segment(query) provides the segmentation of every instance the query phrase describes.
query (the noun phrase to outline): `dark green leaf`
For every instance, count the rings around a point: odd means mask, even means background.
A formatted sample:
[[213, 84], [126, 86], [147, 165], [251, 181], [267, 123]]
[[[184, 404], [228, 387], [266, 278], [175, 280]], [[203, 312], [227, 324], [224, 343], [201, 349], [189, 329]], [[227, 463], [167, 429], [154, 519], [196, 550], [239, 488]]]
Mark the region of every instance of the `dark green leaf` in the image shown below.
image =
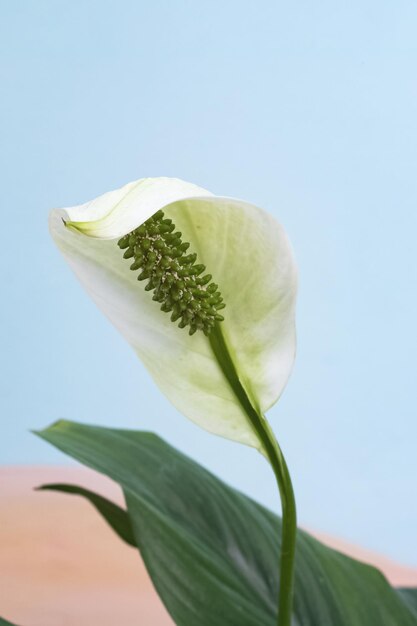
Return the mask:
[[[58, 422], [38, 435], [73, 457], [117, 481], [123, 488], [136, 542], [160, 596], [178, 626], [275, 626], [278, 577], [280, 522], [279, 518], [250, 499], [227, 486], [211, 474], [152, 434], [87, 426], [68, 422]], [[294, 614], [294, 626], [417, 626], [417, 619], [401, 595], [390, 586], [380, 572], [324, 546], [300, 530], [298, 538]]]
[[417, 618], [417, 588], [403, 588], [398, 590], [398, 591], [403, 599], [413, 611]]
[[16, 626], [16, 625], [0, 617], [0, 626]]
[[66, 484], [57, 484], [41, 485], [38, 490], [56, 491], [85, 497], [99, 512], [121, 539], [132, 546], [136, 547], [136, 544], [129, 517], [126, 511], [107, 499], [87, 489], [78, 486]]

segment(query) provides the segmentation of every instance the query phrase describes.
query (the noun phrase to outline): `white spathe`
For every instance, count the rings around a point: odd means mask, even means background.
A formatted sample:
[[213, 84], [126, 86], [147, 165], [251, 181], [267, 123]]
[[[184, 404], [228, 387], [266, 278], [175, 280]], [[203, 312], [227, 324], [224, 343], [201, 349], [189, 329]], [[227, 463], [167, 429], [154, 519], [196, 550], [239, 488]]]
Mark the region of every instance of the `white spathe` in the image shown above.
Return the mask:
[[263, 210], [240, 200], [215, 196], [194, 185], [172, 178], [146, 178], [126, 185], [79, 206], [50, 212], [50, 229], [53, 238], [79, 279], [96, 303], [132, 346], [161, 390], [183, 414], [207, 430], [227, 438], [261, 449], [258, 439], [213, 354], [208, 340], [200, 330], [190, 338], [188, 332], [170, 321], [170, 314], [164, 313], [137, 279], [138, 272], [131, 271], [117, 244], [119, 238], [133, 230], [161, 208], [182, 233], [182, 240], [190, 242], [190, 251], [198, 253], [198, 263], [203, 263], [222, 293], [226, 307], [222, 312], [226, 320], [220, 324], [241, 382], [255, 408], [265, 411], [273, 405], [282, 393], [291, 371], [295, 355], [295, 309], [297, 274], [292, 250], [284, 230], [273, 217]]

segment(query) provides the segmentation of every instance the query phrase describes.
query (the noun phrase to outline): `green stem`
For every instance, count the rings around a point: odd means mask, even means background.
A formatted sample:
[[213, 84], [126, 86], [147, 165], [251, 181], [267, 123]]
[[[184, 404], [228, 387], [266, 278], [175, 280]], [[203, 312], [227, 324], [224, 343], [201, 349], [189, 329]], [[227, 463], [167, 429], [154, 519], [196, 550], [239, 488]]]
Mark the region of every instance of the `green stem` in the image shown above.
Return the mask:
[[294, 573], [297, 524], [295, 498], [288, 468], [285, 459], [271, 428], [260, 410], [254, 407], [241, 383], [223, 335], [219, 324], [217, 324], [209, 336], [210, 345], [217, 360], [223, 372], [257, 435], [270, 462], [276, 478], [280, 494], [282, 509], [282, 535], [280, 565], [280, 582], [278, 602], [278, 613], [277, 626], [291, 626], [292, 605], [293, 601]]

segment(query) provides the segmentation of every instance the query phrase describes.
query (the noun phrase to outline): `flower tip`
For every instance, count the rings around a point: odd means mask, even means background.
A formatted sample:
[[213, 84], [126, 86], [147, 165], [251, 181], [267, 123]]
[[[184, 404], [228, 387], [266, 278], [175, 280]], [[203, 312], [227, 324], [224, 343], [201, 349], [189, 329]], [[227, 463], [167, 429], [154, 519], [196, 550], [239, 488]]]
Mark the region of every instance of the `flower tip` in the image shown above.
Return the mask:
[[83, 229], [79, 226], [83, 223], [79, 222], [75, 222], [71, 220], [61, 217], [63, 223], [65, 228], [79, 234], [84, 234]]

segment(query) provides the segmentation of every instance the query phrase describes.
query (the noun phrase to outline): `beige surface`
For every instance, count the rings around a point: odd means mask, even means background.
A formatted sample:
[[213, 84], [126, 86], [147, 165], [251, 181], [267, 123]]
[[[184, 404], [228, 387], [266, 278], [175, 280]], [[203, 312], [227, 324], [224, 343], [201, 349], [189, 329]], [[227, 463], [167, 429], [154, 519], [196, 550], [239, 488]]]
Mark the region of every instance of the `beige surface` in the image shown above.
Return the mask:
[[[81, 498], [62, 494], [33, 492], [33, 487], [46, 482], [71, 482], [92, 488], [121, 503], [121, 494], [117, 487], [104, 477], [82, 468], [38, 467], [0, 468], [0, 615], [24, 626], [166, 626], [173, 624], [154, 591], [138, 554], [119, 540], [90, 505]], [[394, 584], [417, 584], [417, 571], [397, 565], [384, 558], [337, 541], [326, 539], [329, 544], [380, 567]]]
[[71, 482], [92, 488], [121, 502], [121, 495], [117, 487], [104, 477], [87, 470], [75, 468], [17, 468], [0, 468], [0, 615], [22, 626], [167, 626], [173, 623], [158, 598], [137, 552], [119, 540], [89, 504], [79, 497], [56, 493], [34, 492], [32, 487], [49, 482]]

